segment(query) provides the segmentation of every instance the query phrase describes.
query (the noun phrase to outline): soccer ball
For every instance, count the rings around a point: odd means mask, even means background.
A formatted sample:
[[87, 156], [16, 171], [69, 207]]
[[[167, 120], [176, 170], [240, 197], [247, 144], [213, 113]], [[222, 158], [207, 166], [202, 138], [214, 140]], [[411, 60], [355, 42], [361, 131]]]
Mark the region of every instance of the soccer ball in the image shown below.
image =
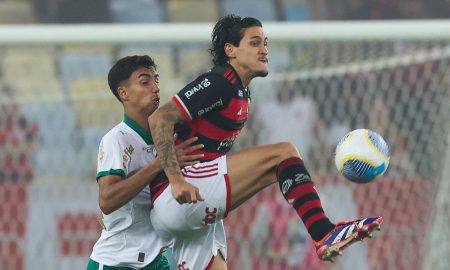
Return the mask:
[[346, 134], [339, 142], [335, 150], [335, 163], [337, 168], [342, 175], [349, 180], [356, 183], [369, 183], [386, 171], [389, 163], [389, 148], [383, 137], [371, 130], [365, 129], [356, 129]]

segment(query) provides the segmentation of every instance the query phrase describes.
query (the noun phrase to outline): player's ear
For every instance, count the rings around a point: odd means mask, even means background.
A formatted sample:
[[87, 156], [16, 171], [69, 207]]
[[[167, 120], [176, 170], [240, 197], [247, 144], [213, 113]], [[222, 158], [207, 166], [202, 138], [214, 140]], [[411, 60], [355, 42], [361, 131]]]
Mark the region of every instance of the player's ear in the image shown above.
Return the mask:
[[235, 58], [236, 56], [235, 50], [235, 46], [230, 43], [225, 43], [224, 48], [225, 53], [228, 57], [229, 58]]
[[125, 87], [121, 86], [119, 86], [118, 91], [119, 96], [122, 100], [126, 101], [128, 98], [127, 89], [126, 91]]

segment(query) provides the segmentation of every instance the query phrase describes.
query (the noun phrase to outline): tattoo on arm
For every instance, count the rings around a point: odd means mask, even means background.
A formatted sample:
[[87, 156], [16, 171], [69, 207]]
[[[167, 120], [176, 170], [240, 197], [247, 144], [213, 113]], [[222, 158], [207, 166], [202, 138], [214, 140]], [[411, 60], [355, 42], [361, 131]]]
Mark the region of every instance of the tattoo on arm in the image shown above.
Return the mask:
[[181, 174], [180, 166], [178, 162], [175, 149], [174, 135], [174, 125], [184, 119], [183, 114], [173, 102], [171, 102], [161, 107], [157, 112], [157, 113], [150, 123], [150, 127], [153, 139], [154, 140], [158, 155], [164, 170], [168, 176], [179, 175]]

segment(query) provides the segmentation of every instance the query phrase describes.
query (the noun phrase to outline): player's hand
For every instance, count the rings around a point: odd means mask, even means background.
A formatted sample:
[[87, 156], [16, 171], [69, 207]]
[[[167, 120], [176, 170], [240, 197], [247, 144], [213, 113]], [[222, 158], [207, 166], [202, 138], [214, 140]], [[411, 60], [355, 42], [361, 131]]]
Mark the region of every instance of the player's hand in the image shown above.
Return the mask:
[[187, 182], [183, 179], [178, 179], [177, 181], [173, 181], [171, 182], [172, 194], [175, 199], [179, 204], [190, 203], [197, 203], [197, 201], [204, 201], [199, 192], [199, 189], [193, 185]]
[[[193, 137], [183, 142], [175, 147], [177, 158], [178, 161], [181, 168], [193, 165], [199, 162], [199, 161], [204, 155], [202, 154], [198, 154], [192, 155], [189, 153], [191, 153], [198, 150], [203, 148], [205, 146], [202, 144], [197, 144], [193, 145], [193, 143], [197, 141], [199, 139], [197, 137]], [[177, 134], [174, 135], [174, 140], [178, 139], [177, 138]]]

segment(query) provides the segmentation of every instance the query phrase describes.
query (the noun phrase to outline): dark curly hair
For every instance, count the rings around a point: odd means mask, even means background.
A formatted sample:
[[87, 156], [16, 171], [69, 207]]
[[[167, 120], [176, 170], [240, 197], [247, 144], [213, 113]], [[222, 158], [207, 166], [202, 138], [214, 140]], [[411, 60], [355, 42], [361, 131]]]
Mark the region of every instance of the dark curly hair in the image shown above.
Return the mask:
[[244, 35], [245, 29], [251, 27], [257, 26], [262, 27], [262, 23], [258, 19], [250, 17], [240, 18], [242, 17], [232, 14], [222, 17], [215, 25], [212, 34], [212, 42], [211, 47], [209, 50], [213, 58], [213, 63], [217, 65], [226, 63], [228, 59], [223, 46], [227, 43], [233, 44], [235, 46], [239, 46], [240, 42]]
[[118, 100], [122, 102], [119, 96], [118, 91], [120, 84], [129, 79], [134, 71], [141, 67], [151, 68], [152, 67], [156, 69], [156, 65], [154, 61], [150, 56], [146, 55], [139, 56], [135, 55], [133, 56], [127, 56], [122, 58], [116, 62], [110, 70], [108, 74], [108, 83], [111, 90], [114, 95]]

